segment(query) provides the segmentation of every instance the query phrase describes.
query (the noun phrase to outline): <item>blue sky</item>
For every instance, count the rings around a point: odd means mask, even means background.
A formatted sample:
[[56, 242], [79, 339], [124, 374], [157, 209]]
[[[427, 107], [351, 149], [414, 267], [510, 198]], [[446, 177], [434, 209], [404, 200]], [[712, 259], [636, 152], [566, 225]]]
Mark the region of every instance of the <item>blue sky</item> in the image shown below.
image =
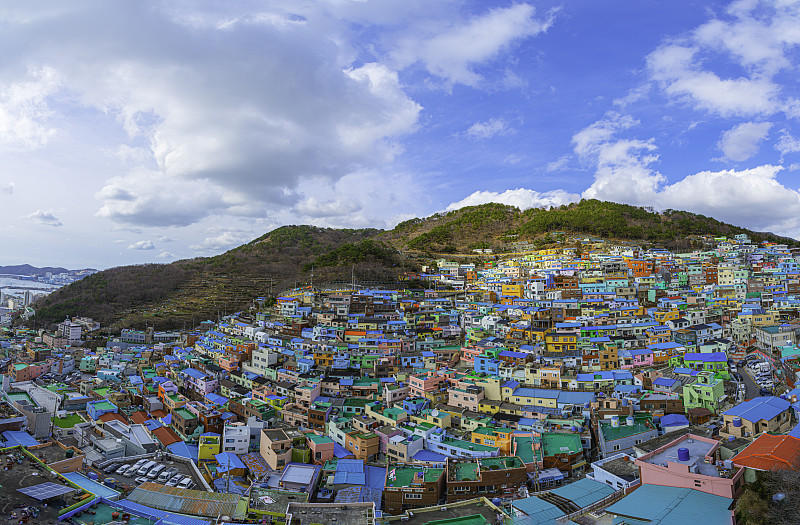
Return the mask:
[[523, 208], [564, 204], [585, 198], [694, 211], [747, 227], [800, 237], [800, 52], [800, 2], [743, 0], [732, 2], [667, 1], [479, 2], [400, 0], [323, 0], [314, 2], [36, 2], [8, 2], [0, 6], [0, 45], [5, 51], [0, 68], [0, 204], [3, 210], [2, 238], [6, 241], [0, 263], [105, 267], [218, 254], [284, 224], [387, 228], [404, 219], [483, 202], [506, 202]]

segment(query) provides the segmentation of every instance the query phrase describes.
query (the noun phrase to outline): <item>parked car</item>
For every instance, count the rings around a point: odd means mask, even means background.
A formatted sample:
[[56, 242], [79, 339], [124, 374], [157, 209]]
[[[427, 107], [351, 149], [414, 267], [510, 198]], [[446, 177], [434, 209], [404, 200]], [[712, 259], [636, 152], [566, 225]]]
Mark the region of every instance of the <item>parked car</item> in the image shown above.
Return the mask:
[[118, 462], [114, 462], [104, 468], [103, 471], [104, 473], [109, 474], [114, 471], [122, 465]]
[[143, 476], [147, 474], [152, 468], [156, 466], [157, 462], [150, 460], [152, 461], [148, 461], [144, 464], [137, 470], [137, 474], [141, 476]]
[[146, 476], [142, 476], [135, 478], [135, 482], [140, 484], [149, 481]]
[[760, 395], [763, 396], [772, 396], [773, 394], [771, 390], [770, 389], [762, 388], [760, 390]]
[[191, 478], [189, 477], [185, 477], [177, 486], [178, 488], [187, 489], [191, 489], [195, 485]]
[[132, 469], [132, 465], [128, 464], [124, 464], [118, 468], [115, 473], [118, 475], [124, 475], [126, 474], [128, 470]]
[[174, 467], [169, 467], [163, 471], [158, 475], [157, 482], [164, 483], [173, 477], [177, 473], [178, 469]]
[[157, 464], [156, 466], [152, 467], [150, 471], [148, 471], [147, 478], [153, 480], [155, 480], [166, 467], [164, 464]]
[[181, 474], [175, 474], [173, 477], [168, 480], [165, 484], [167, 486], [171, 486], [173, 487], [178, 485], [184, 478], [185, 477]]

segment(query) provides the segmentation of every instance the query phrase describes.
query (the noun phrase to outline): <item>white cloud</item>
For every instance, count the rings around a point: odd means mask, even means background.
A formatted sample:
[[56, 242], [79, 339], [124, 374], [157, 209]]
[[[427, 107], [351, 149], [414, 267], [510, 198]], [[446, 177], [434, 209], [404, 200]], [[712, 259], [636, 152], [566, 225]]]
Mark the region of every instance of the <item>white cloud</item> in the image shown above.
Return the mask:
[[131, 250], [151, 250], [155, 249], [154, 243], [150, 240], [142, 240], [129, 244], [128, 249]]
[[[705, 171], [687, 176], [671, 185], [653, 166], [658, 160], [657, 149], [653, 140], [621, 138], [616, 135], [629, 129], [630, 120], [618, 114], [611, 114], [574, 135], [573, 142], [576, 152], [583, 152], [584, 162], [592, 161], [596, 168], [594, 183], [582, 193], [581, 198], [594, 198], [662, 209], [672, 208], [708, 215], [727, 222], [758, 230], [788, 232], [800, 238], [800, 193], [783, 185], [776, 177], [782, 168], [778, 166], [766, 165], [744, 170]], [[736, 158], [750, 157], [770, 128], [770, 123], [748, 123], [731, 130], [732, 136], [722, 142], [725, 153]]]
[[482, 122], [476, 122], [469, 127], [466, 132], [466, 135], [474, 139], [487, 139], [497, 135], [503, 135], [513, 132], [506, 121], [501, 118], [493, 118]]
[[735, 161], [744, 161], [752, 157], [758, 152], [760, 145], [767, 137], [772, 125], [770, 122], [746, 122], [738, 125], [724, 132], [718, 144], [718, 148], [722, 151], [726, 158]]
[[647, 57], [647, 65], [653, 80], [657, 81], [667, 95], [700, 109], [724, 116], [744, 116], [769, 115], [778, 110], [778, 87], [771, 80], [761, 77], [750, 78], [746, 77], [722, 78], [712, 71], [704, 70], [695, 58], [699, 48], [676, 45], [666, 45], [656, 50]]
[[14, 182], [11, 182], [0, 185], [0, 192], [8, 194], [13, 194], [15, 186], [16, 186]]
[[161, 259], [175, 259], [176, 257], [174, 254], [167, 251], [161, 251], [157, 256], [156, 254], [156, 258]]
[[788, 130], [785, 129], [781, 131], [781, 136], [775, 145], [775, 148], [783, 155], [800, 152], [800, 138], [796, 138], [790, 134]]
[[52, 210], [37, 209], [37, 210], [23, 217], [23, 219], [29, 220], [39, 224], [54, 227], [59, 227], [63, 226], [62, 222], [55, 215]]
[[555, 172], [562, 171], [566, 169], [569, 163], [570, 155], [564, 155], [553, 161], [548, 163], [546, 167], [546, 171], [551, 172]]
[[42, 66], [37, 68], [30, 68], [22, 80], [4, 82], [0, 79], [0, 145], [15, 148], [34, 148], [44, 145], [57, 132], [49, 123], [52, 113], [46, 99], [58, 90], [61, 81], [57, 73], [52, 67]]
[[251, 234], [240, 231], [224, 231], [216, 235], [207, 236], [202, 242], [190, 246], [191, 249], [206, 254], [216, 254], [222, 251], [236, 247], [252, 239]]
[[523, 209], [565, 205], [580, 200], [580, 195], [569, 193], [563, 190], [557, 190], [541, 192], [523, 188], [512, 189], [501, 193], [489, 191], [476, 191], [463, 199], [447, 206], [446, 211], [458, 209], [467, 206], [472, 206], [489, 203], [499, 203], [514, 206]]
[[553, 23], [553, 13], [541, 20], [534, 18], [535, 10], [532, 5], [521, 3], [505, 8], [496, 8], [481, 16], [475, 17], [469, 21], [455, 24], [444, 30], [437, 28], [409, 36], [403, 40], [393, 53], [393, 57], [400, 67], [406, 67], [420, 60], [429, 72], [445, 79], [451, 83], [457, 83], [473, 86], [478, 85], [483, 79], [481, 75], [475, 71], [475, 67], [491, 60], [516, 41], [545, 32]]
[[[648, 56], [647, 64], [651, 79], [656, 81], [669, 97], [699, 109], [725, 116], [739, 116], [743, 117], [766, 116], [782, 111], [792, 119], [800, 115], [795, 99], [784, 97], [778, 78], [778, 73], [797, 68], [797, 48], [800, 43], [800, 13], [795, 2], [769, 2], [749, 1], [732, 3], [726, 14], [706, 22], [682, 38], [670, 40]], [[738, 75], [731, 75], [729, 71], [738, 71]]]
[[598, 153], [598, 148], [609, 141], [617, 132], [629, 129], [639, 124], [638, 120], [634, 119], [631, 115], [614, 112], [608, 112], [605, 117], [576, 133], [572, 138], [574, 149], [577, 154], [582, 157]]

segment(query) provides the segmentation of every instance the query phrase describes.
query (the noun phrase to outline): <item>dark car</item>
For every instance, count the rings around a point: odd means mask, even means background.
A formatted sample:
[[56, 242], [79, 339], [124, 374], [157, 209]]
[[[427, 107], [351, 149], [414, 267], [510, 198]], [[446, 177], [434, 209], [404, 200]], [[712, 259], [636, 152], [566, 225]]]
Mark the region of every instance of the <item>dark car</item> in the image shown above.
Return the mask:
[[760, 391], [760, 395], [763, 396], [772, 396], [773, 394], [774, 393], [770, 390], [765, 388], [761, 388]]
[[108, 474], [114, 471], [121, 466], [121, 463], [117, 462], [115, 462], [105, 467], [103, 470], [104, 473]]

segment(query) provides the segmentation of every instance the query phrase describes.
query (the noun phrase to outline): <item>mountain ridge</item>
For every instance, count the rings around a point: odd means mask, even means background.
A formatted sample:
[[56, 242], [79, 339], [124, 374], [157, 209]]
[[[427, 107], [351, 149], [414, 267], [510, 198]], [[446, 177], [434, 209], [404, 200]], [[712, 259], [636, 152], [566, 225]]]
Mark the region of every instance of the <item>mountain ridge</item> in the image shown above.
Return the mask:
[[[512, 206], [490, 203], [405, 221], [390, 230], [324, 228], [306, 225], [283, 226], [217, 256], [182, 260], [167, 264], [153, 264], [119, 267], [101, 271], [60, 289], [35, 303], [37, 323], [48, 325], [74, 315], [87, 315], [116, 330], [122, 327], [167, 329], [193, 326], [205, 319], [224, 313], [247, 309], [259, 297], [274, 297], [282, 291], [301, 285], [358, 282], [396, 286], [401, 273], [419, 270], [420, 264], [438, 257], [496, 257], [513, 242], [525, 242], [535, 248], [551, 245], [563, 235], [587, 234], [613, 240], [634, 240], [646, 245], [659, 245], [678, 251], [702, 247], [701, 235], [723, 235], [748, 234], [753, 242], [768, 241], [800, 245], [796, 240], [762, 232], [755, 232], [690, 212], [668, 210], [658, 213], [645, 208], [594, 200], [584, 200], [578, 203], [547, 209], [521, 210]], [[490, 248], [496, 253], [492, 256], [474, 254], [477, 248]]]

